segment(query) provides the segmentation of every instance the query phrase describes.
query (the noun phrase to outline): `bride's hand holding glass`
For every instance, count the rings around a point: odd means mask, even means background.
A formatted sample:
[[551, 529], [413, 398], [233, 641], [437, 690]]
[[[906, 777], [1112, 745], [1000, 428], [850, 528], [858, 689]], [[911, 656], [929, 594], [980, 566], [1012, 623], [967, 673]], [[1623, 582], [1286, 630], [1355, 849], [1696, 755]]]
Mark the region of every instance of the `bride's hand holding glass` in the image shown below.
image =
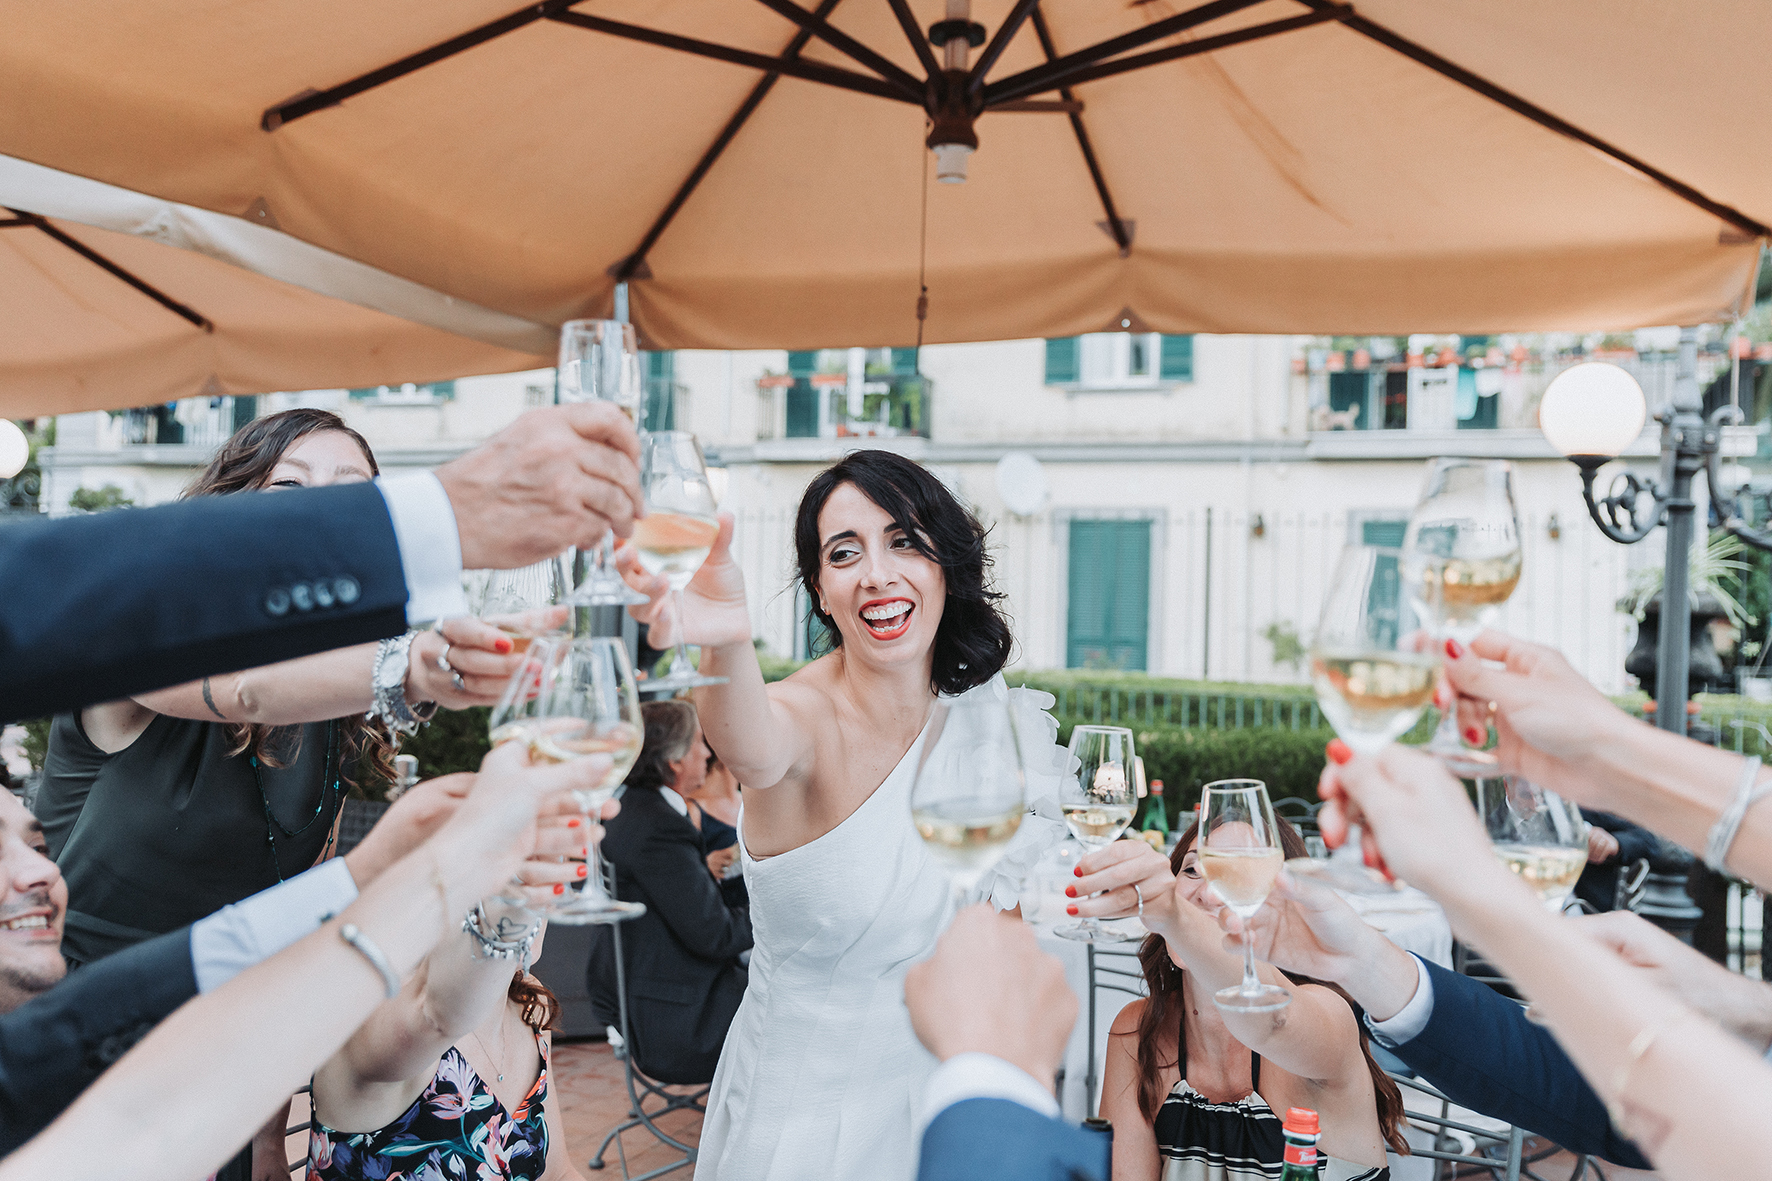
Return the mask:
[[705, 647], [736, 643], [750, 644], [753, 635], [742, 570], [731, 552], [734, 522], [731, 512], [718, 513], [719, 529], [708, 555], [682, 592], [681, 599], [688, 625], [679, 636], [669, 578], [647, 572], [633, 543], [624, 543], [617, 552], [617, 566], [628, 585], [648, 597], [648, 602], [628, 609], [635, 619], [650, 626], [649, 646], [662, 649], [679, 641]]
[[1118, 840], [1081, 858], [1075, 870], [1075, 880], [1066, 886], [1068, 916], [1103, 919], [1138, 918], [1147, 930], [1168, 938], [1177, 919], [1176, 878], [1170, 869], [1168, 857], [1141, 840]]

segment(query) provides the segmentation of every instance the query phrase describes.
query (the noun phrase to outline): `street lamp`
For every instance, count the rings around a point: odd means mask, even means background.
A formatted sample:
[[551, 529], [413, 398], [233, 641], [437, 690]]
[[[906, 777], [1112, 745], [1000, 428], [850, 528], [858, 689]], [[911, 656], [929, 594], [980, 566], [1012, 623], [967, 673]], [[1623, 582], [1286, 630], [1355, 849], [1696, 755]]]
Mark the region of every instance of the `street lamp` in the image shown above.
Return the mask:
[[1594, 481], [1599, 467], [1617, 456], [1638, 436], [1645, 421], [1645, 399], [1635, 380], [1621, 368], [1603, 363], [1582, 363], [1562, 373], [1547, 387], [1540, 406], [1540, 425], [1550, 443], [1581, 469], [1584, 499], [1592, 519], [1607, 537], [1624, 545], [1640, 541], [1659, 525], [1666, 525], [1666, 548], [1655, 695], [1657, 726], [1676, 733], [1685, 734], [1690, 615], [1688, 565], [1693, 532], [1693, 478], [1703, 468], [1711, 497], [1726, 530], [1756, 548], [1772, 551], [1772, 535], [1753, 529], [1742, 519], [1740, 506], [1747, 488], [1725, 491], [1720, 472], [1721, 429], [1742, 417], [1734, 405], [1721, 406], [1706, 421], [1696, 383], [1696, 331], [1688, 327], [1681, 332], [1672, 404], [1655, 416], [1662, 423], [1660, 478], [1648, 480], [1628, 472], [1616, 477], [1606, 497], [1595, 500]]

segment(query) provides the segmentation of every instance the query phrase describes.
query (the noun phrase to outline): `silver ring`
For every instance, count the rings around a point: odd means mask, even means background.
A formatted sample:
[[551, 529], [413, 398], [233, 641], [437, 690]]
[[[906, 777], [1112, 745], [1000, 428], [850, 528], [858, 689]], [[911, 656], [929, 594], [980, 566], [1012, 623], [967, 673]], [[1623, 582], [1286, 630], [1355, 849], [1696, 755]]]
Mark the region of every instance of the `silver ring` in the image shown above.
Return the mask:
[[1138, 900], [1137, 917], [1142, 918], [1144, 910], [1144, 902], [1141, 889], [1135, 881], [1132, 885]]
[[451, 670], [452, 681], [455, 689], [459, 692], [465, 692], [466, 688], [464, 680], [461, 674], [457, 671]]
[[456, 671], [447, 659], [447, 655], [452, 647], [451, 643], [445, 640], [445, 644], [436, 659], [436, 664], [439, 670], [448, 673], [455, 674]]

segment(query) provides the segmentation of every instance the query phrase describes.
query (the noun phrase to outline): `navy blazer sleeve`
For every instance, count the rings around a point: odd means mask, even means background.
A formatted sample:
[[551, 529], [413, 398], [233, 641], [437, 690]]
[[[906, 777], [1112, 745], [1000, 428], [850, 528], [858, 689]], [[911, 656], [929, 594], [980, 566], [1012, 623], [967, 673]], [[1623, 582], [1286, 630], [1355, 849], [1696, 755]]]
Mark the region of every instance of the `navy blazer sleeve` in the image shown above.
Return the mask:
[[979, 1098], [951, 1104], [935, 1117], [923, 1136], [917, 1181], [1108, 1181], [1110, 1162], [1107, 1136], [1090, 1134], [1010, 1100]]
[[1411, 1041], [1386, 1046], [1424, 1079], [1463, 1106], [1547, 1137], [1572, 1152], [1596, 1156], [1629, 1169], [1648, 1169], [1652, 1167], [1632, 1143], [1615, 1133], [1602, 1101], [1548, 1030], [1527, 1020], [1522, 1007], [1478, 981], [1426, 963], [1433, 987], [1433, 1009], [1426, 1028]]
[[0, 1156], [10, 1153], [55, 1119], [89, 1085], [165, 1017], [197, 993], [188, 927], [153, 939], [76, 970], [49, 991], [0, 1018]]
[[322, 488], [203, 497], [170, 505], [0, 526], [0, 722], [61, 712], [219, 673], [247, 668], [400, 634], [405, 628], [406, 588], [392, 520], [379, 489], [365, 483]]

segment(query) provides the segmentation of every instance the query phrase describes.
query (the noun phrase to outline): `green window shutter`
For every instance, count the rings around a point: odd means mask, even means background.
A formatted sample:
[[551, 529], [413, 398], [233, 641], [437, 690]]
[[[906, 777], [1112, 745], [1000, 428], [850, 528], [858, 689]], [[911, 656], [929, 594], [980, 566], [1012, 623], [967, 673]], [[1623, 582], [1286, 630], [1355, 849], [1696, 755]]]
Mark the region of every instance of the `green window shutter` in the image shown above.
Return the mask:
[[791, 351], [787, 353], [788, 371], [790, 375], [799, 378], [809, 377], [817, 371], [817, 364], [818, 354], [816, 350], [807, 351]]
[[796, 379], [794, 385], [785, 389], [785, 436], [791, 438], [818, 437], [818, 418], [817, 393], [811, 385], [809, 378], [817, 369], [818, 354], [816, 350], [803, 351], [789, 351], [788, 356], [788, 374]]
[[1047, 385], [1075, 383], [1080, 380], [1080, 354], [1078, 337], [1046, 339], [1045, 344], [1045, 381]]
[[1192, 335], [1162, 335], [1161, 340], [1159, 378], [1166, 381], [1193, 381], [1193, 347], [1194, 339]]
[[915, 376], [919, 371], [918, 348], [890, 348], [890, 370], [893, 375]]
[[1368, 409], [1368, 397], [1372, 382], [1367, 371], [1346, 371], [1328, 374], [1329, 409], [1335, 412], [1355, 410], [1359, 413], [1354, 425], [1357, 430], [1374, 429]]
[[674, 351], [642, 353], [645, 386], [641, 419], [642, 429], [649, 431], [664, 431], [676, 429], [675, 413]]
[[1366, 545], [1390, 548], [1401, 548], [1407, 528], [1407, 520], [1369, 520], [1362, 523], [1362, 544]]
[[[1394, 602], [1395, 582], [1400, 576], [1397, 557], [1382, 554], [1377, 559], [1370, 609], [1375, 619], [1383, 620], [1386, 609], [1378, 607], [1377, 603]], [[1371, 520], [1361, 523], [1362, 544], [1396, 549], [1402, 545], [1407, 529], [1407, 520]], [[1395, 641], [1395, 620], [1376, 629], [1374, 639], [1380, 642]]]
[[1068, 588], [1067, 667], [1144, 670], [1147, 666], [1151, 524], [1147, 521], [1073, 521], [1070, 526]]

